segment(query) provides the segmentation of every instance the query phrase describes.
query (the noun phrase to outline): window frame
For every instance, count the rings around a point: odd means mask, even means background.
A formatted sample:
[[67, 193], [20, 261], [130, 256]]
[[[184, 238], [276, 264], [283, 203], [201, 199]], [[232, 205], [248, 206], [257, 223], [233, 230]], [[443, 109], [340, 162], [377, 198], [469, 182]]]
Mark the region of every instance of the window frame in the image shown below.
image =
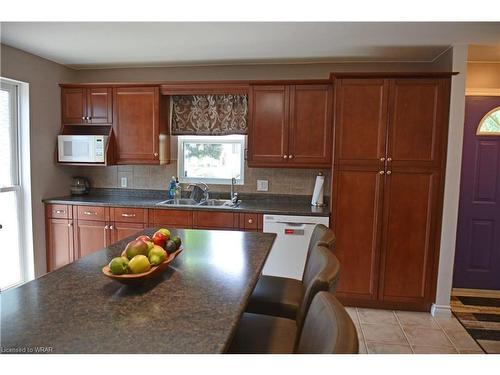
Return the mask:
[[12, 184], [8, 186], [0, 186], [0, 195], [4, 192], [12, 192], [16, 195], [18, 235], [18, 241], [19, 247], [21, 280], [14, 284], [5, 287], [2, 292], [14, 287], [21, 285], [33, 279], [35, 274], [34, 267], [34, 262], [32, 225], [31, 192], [31, 177], [30, 173], [31, 165], [30, 159], [29, 110], [29, 84], [25, 82], [14, 80], [0, 76], [0, 83], [3, 88], [7, 87], [13, 98], [11, 105], [12, 111], [11, 120], [15, 127], [11, 135], [11, 142], [14, 146], [11, 154], [13, 167], [11, 167], [12, 179]]
[[481, 126], [482, 128], [483, 124], [490, 115], [495, 112], [500, 111], [500, 106], [497, 106], [486, 113], [480, 120], [476, 130], [476, 136], [481, 136], [481, 137], [485, 136], [487, 137], [496, 136], [500, 136], [500, 132], [487, 132], [481, 131]]
[[195, 142], [213, 144], [240, 144], [241, 150], [242, 150], [240, 163], [241, 173], [241, 177], [236, 179], [236, 185], [244, 185], [244, 179], [245, 158], [246, 142], [246, 135], [233, 135], [239, 138], [231, 138], [232, 136], [208, 136], [200, 135], [196, 136], [186, 135], [178, 135], [177, 173], [180, 183], [190, 183], [203, 182], [207, 184], [220, 185], [231, 185], [231, 179], [217, 178], [186, 177], [184, 175], [185, 170], [184, 167], [184, 143], [190, 143]]

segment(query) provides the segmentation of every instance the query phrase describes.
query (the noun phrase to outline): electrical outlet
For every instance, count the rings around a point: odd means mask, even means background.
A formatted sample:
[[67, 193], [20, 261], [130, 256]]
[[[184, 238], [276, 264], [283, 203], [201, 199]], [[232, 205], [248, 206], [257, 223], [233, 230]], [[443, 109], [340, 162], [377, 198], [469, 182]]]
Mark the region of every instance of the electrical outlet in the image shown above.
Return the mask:
[[121, 187], [123, 188], [127, 187], [127, 182], [128, 184], [127, 177], [121, 177]]
[[268, 180], [257, 180], [257, 191], [268, 191]]

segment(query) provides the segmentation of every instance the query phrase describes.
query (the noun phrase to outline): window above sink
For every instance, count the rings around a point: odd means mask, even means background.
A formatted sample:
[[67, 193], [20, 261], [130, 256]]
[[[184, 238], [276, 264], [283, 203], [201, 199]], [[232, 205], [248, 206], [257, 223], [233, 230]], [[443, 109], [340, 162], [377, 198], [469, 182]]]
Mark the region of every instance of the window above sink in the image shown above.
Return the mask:
[[243, 185], [244, 181], [244, 167], [245, 135], [228, 135], [224, 136], [178, 136], [178, 174], [180, 182], [188, 183], [199, 182], [203, 182], [207, 184], [231, 184], [231, 180], [234, 176], [237, 185]]

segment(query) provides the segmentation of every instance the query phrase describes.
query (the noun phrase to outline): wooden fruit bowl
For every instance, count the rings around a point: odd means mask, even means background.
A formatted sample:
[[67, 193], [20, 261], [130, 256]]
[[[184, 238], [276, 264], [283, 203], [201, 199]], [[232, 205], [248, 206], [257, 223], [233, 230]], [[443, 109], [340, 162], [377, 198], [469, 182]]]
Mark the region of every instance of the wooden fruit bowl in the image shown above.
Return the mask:
[[166, 260], [160, 264], [156, 266], [152, 266], [149, 271], [141, 273], [133, 274], [128, 274], [118, 275], [112, 274], [107, 264], [102, 269], [103, 274], [109, 278], [127, 285], [141, 284], [147, 280], [151, 279], [160, 275], [167, 269], [169, 265], [177, 256], [183, 249], [181, 246], [179, 249], [172, 253], [168, 255]]

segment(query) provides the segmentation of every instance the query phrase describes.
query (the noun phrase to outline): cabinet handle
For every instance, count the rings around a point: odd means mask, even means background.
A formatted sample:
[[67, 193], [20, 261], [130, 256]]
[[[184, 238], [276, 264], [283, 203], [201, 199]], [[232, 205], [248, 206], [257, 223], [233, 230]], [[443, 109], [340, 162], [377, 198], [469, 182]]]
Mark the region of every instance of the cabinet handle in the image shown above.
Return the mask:
[[251, 217], [249, 220], [248, 218], [248, 223], [251, 224], [253, 223], [253, 219]]
[[109, 226], [107, 225], [105, 225], [104, 229], [105, 231], [109, 229]]
[[134, 217], [137, 215], [135, 214], [122, 213], [121, 216], [124, 217]]
[[386, 172], [387, 175], [391, 175], [392, 174], [392, 170], [391, 172], [390, 170]]
[[95, 215], [96, 217], [97, 213], [96, 212], [86, 211], [82, 212], [86, 215]]
[[380, 171], [379, 172], [380, 175], [384, 175], [385, 173], [386, 172], [382, 170]]
[[114, 228], [113, 224], [112, 226], [111, 224], [109, 227], [110, 230], [113, 230]]
[[156, 157], [158, 157], [158, 153], [156, 151], [153, 155]]
[[287, 159], [288, 156], [287, 155], [283, 155], [283, 158], [286, 159]]
[[385, 160], [385, 157], [381, 157], [380, 160], [382, 162], [386, 161]]
[[86, 117], [84, 116], [83, 115], [81, 119], [83, 120], [86, 120]]
[[68, 222], [68, 227], [72, 227], [73, 225], [73, 224], [71, 221], [69, 224]]
[[386, 161], [391, 162], [392, 160], [392, 158], [390, 157], [386, 159], [388, 160]]
[[55, 213], [58, 214], [63, 214], [67, 211], [63, 210], [55, 210]]
[[293, 155], [289, 155], [288, 158], [291, 159], [293, 158]]

